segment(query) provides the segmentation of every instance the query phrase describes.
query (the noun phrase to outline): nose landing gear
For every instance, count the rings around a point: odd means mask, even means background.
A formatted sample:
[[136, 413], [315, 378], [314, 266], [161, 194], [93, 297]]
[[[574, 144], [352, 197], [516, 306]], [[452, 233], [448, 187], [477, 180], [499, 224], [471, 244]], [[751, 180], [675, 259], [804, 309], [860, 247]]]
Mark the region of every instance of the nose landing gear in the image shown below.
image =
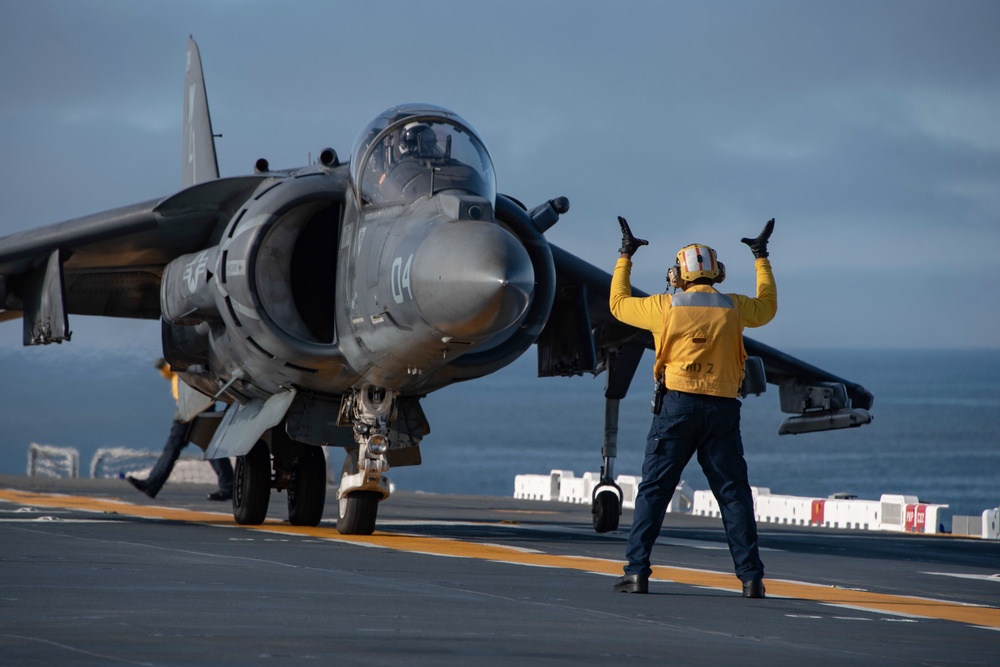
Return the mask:
[[378, 504], [390, 496], [390, 481], [384, 474], [390, 468], [386, 456], [389, 446], [388, 424], [392, 418], [396, 402], [396, 393], [379, 387], [367, 385], [346, 396], [340, 410], [339, 424], [353, 426], [355, 441], [359, 447], [348, 451], [342, 470], [338, 496], [338, 533], [365, 535], [374, 533]]

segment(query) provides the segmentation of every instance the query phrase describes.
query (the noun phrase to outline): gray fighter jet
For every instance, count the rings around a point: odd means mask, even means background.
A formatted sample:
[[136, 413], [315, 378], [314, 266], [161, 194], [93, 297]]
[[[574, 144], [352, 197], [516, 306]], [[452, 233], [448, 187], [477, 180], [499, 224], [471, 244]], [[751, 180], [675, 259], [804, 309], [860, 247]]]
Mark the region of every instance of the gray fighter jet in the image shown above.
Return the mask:
[[[233, 510], [237, 523], [260, 524], [265, 518], [272, 488], [286, 491], [289, 521], [310, 526], [320, 522], [326, 498], [327, 469], [322, 447], [342, 447], [347, 451], [338, 487], [338, 529], [347, 535], [373, 532], [379, 503], [390, 496], [389, 467], [420, 464], [419, 442], [430, 431], [419, 401], [438, 388], [494, 373], [537, 344], [539, 377], [606, 372], [606, 422], [601, 483], [593, 495], [594, 527], [601, 533], [617, 528], [622, 496], [614, 481], [618, 408], [652, 336], [614, 320], [608, 309], [610, 274], [548, 243], [544, 234], [570, 207], [562, 196], [529, 209], [512, 197], [497, 193], [492, 160], [477, 132], [456, 113], [425, 103], [388, 108], [361, 131], [346, 164], [333, 149], [323, 149], [317, 164], [278, 172], [259, 160], [252, 175], [220, 179], [199, 51], [189, 40], [185, 83], [183, 189], [169, 196], [0, 238], [0, 321], [23, 318], [25, 346], [69, 341], [69, 313], [162, 320], [163, 356], [183, 379], [179, 406], [192, 440], [206, 449], [206, 458], [237, 457]], [[747, 338], [748, 361], [744, 394], [760, 393], [768, 382], [780, 386], [782, 410], [793, 414], [780, 431], [794, 433], [868, 424], [872, 395], [859, 386]]]

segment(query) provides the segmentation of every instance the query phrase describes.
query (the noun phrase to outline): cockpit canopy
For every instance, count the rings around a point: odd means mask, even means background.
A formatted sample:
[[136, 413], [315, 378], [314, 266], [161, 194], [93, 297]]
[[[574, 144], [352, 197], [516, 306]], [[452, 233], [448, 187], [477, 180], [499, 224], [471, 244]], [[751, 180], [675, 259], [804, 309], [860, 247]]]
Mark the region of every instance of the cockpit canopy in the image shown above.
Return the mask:
[[493, 203], [496, 196], [495, 174], [489, 153], [475, 131], [459, 116], [443, 108], [425, 104], [408, 104], [390, 108], [378, 116], [361, 132], [352, 151], [351, 174], [355, 195], [362, 206], [401, 205], [446, 190], [457, 189], [480, 196]]

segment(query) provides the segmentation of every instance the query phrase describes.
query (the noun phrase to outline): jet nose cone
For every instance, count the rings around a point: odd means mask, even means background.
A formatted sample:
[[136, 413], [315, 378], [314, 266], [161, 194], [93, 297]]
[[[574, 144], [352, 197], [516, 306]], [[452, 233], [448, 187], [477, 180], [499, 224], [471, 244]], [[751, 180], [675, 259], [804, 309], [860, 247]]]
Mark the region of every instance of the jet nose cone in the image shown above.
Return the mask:
[[439, 225], [422, 243], [415, 255], [411, 275], [411, 283], [415, 301], [422, 315], [429, 324], [450, 336], [473, 342], [483, 341], [520, 322], [528, 308], [533, 292], [534, 274], [528, 254], [516, 238], [498, 225], [482, 222], [463, 221]]

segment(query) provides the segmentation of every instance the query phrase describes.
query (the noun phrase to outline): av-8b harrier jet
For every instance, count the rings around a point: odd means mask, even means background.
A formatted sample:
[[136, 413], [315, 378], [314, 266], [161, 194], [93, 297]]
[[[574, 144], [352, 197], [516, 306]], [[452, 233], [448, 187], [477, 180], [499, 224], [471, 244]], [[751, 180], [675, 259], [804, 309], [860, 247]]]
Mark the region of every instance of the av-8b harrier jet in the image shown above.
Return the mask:
[[[338, 489], [338, 531], [349, 535], [373, 532], [379, 503], [391, 494], [386, 472], [392, 467], [420, 464], [419, 442], [430, 431], [419, 401], [442, 387], [492, 374], [537, 345], [539, 376], [565, 376], [605, 372], [606, 420], [601, 481], [593, 497], [594, 527], [601, 533], [617, 528], [622, 494], [614, 482], [618, 408], [652, 335], [617, 322], [607, 309], [611, 275], [549, 243], [544, 234], [570, 206], [559, 196], [529, 209], [512, 197], [498, 194], [491, 156], [474, 128], [453, 112], [428, 104], [407, 104], [387, 109], [361, 131], [347, 164], [331, 148], [321, 151], [317, 165], [274, 171], [261, 159], [252, 175], [220, 179], [199, 51], [189, 40], [185, 83], [183, 189], [172, 195], [0, 238], [0, 321], [23, 318], [25, 346], [69, 341], [69, 314], [162, 320], [163, 355], [183, 380], [179, 411], [208, 458], [237, 457], [233, 510], [237, 523], [260, 524], [265, 518], [272, 488], [286, 491], [290, 523], [313, 526], [323, 518], [328, 474], [322, 447], [343, 447], [346, 453]], [[794, 414], [780, 428], [788, 434], [868, 424], [872, 397], [864, 388], [747, 338], [746, 393], [760, 393], [768, 382], [780, 386], [782, 411]]]

